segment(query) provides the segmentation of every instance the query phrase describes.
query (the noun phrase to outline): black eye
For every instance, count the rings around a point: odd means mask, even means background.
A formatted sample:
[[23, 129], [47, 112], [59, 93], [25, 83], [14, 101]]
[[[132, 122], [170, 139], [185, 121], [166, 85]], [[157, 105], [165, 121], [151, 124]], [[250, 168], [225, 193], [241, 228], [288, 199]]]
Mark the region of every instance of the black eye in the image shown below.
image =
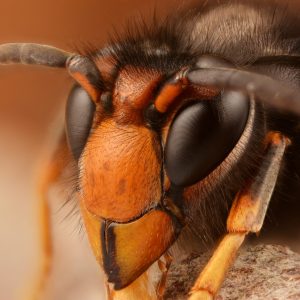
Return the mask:
[[173, 121], [170, 128], [166, 144], [165, 155], [166, 171], [172, 183], [177, 186], [188, 186], [197, 182], [205, 177], [222, 162], [234, 147], [242, 134], [247, 121], [250, 107], [249, 101], [245, 95], [239, 92], [227, 91], [215, 99], [205, 101], [195, 102], [184, 108], [178, 112]]
[[75, 159], [78, 160], [86, 143], [92, 124], [94, 114], [95, 110], [95, 105], [85, 90], [79, 86], [75, 86], [70, 93], [67, 103], [66, 110], [66, 130], [68, 142]]

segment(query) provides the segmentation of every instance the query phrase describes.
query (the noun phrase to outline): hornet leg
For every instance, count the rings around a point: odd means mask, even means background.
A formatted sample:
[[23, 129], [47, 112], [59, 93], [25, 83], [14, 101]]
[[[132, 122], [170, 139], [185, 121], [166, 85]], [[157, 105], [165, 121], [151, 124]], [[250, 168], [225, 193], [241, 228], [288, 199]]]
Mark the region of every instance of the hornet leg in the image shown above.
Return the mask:
[[288, 139], [279, 133], [275, 132], [270, 132], [266, 138], [266, 150], [263, 162], [253, 182], [237, 194], [230, 211], [227, 221], [227, 232], [208, 263], [202, 272], [199, 276], [190, 293], [189, 300], [206, 300], [215, 298], [224, 280], [226, 273], [233, 263], [235, 259], [236, 255], [246, 236], [249, 232], [258, 233], [261, 229], [279, 172], [284, 152], [286, 147], [289, 143]]

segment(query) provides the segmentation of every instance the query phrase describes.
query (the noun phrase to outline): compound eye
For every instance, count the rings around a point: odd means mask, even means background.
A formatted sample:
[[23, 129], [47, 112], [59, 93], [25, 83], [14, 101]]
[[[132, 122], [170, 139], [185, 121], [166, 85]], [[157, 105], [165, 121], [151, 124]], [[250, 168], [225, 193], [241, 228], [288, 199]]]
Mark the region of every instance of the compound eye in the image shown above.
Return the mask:
[[243, 133], [248, 117], [250, 106], [248, 98], [243, 93], [232, 91], [226, 91], [215, 99], [195, 102], [183, 108], [176, 114], [170, 127], [165, 150], [165, 162], [167, 175], [172, 183], [177, 186], [189, 186], [201, 180], [216, 168], [226, 157], [234, 147]]
[[82, 152], [87, 140], [92, 124], [94, 114], [95, 110], [95, 105], [85, 90], [79, 86], [75, 86], [71, 91], [67, 101], [65, 118], [66, 122], [66, 132], [69, 145], [75, 159], [78, 160]]

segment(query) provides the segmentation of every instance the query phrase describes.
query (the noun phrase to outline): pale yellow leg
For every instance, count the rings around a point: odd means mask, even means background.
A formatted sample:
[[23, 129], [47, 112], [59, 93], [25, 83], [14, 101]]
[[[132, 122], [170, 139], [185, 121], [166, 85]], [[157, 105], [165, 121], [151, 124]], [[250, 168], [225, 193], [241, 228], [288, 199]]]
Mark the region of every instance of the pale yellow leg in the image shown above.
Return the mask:
[[52, 238], [51, 233], [50, 210], [48, 199], [48, 193], [51, 185], [57, 181], [68, 161], [68, 155], [69, 155], [65, 139], [62, 139], [55, 152], [48, 158], [48, 162], [44, 165], [43, 172], [39, 178], [38, 186], [39, 212], [40, 246], [39, 269], [34, 281], [32, 289], [28, 298], [31, 300], [36, 300], [40, 299], [45, 287], [51, 268], [53, 252], [52, 251]]
[[110, 289], [109, 296], [112, 297], [108, 299], [119, 300], [157, 300], [155, 288], [154, 290], [151, 286], [151, 282], [149, 282], [149, 277], [148, 272], [144, 272], [143, 274], [128, 286], [120, 290], [114, 290]]
[[106, 300], [113, 300], [113, 290], [112, 292], [109, 286], [108, 282], [105, 282], [106, 296]]
[[224, 280], [226, 273], [234, 261], [238, 250], [249, 232], [258, 233], [262, 226], [268, 206], [278, 175], [285, 148], [289, 144], [289, 140], [280, 134], [275, 132], [270, 132], [266, 139], [266, 153], [260, 169], [257, 175], [251, 185], [239, 193], [233, 203], [227, 222], [227, 233], [215, 251], [212, 257], [198, 278], [190, 293], [189, 300], [203, 300], [214, 299], [218, 292]]
[[157, 295], [157, 300], [163, 300], [163, 296], [165, 291], [167, 278], [168, 272], [171, 265], [173, 259], [171, 255], [168, 252], [163, 255], [165, 261], [161, 260], [158, 261], [158, 265], [162, 274], [161, 280], [160, 280], [158, 284], [156, 293]]
[[[107, 300], [162, 300], [165, 289], [166, 284], [167, 276], [172, 260], [172, 258], [170, 254], [167, 253], [163, 255], [163, 259], [157, 260], [157, 266], [152, 270], [153, 266], [151, 267], [132, 283], [128, 286], [120, 290], [114, 290], [108, 286], [110, 285], [106, 283], [107, 291]], [[159, 281], [154, 283], [152, 275], [157, 273], [155, 272], [160, 271], [162, 275]]]

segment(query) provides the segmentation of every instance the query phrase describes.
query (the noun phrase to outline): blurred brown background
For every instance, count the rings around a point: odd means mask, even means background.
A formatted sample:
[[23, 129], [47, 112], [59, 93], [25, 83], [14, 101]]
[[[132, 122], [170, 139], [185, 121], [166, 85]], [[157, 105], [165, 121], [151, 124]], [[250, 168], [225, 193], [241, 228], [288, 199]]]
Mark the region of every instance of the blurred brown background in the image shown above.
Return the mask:
[[[24, 299], [31, 279], [37, 267], [37, 200], [35, 194], [35, 179], [39, 155], [47, 138], [50, 125], [62, 109], [72, 82], [64, 70], [56, 70], [31, 66], [1, 66], [0, 73], [0, 236], [0, 300]], [[160, 16], [171, 10], [175, 6], [182, 5], [188, 1], [161, 1], [117, 0], [110, 1], [98, 0], [55, 1], [51, 0], [2, 0], [0, 4], [0, 43], [13, 42], [32, 42], [50, 44], [70, 51], [82, 42], [92, 43], [100, 47], [104, 45], [113, 26], [119, 31], [128, 19], [141, 13], [150, 16], [155, 7]], [[83, 234], [79, 234], [76, 221], [66, 217], [68, 209], [59, 210], [59, 205], [53, 209], [53, 220], [55, 224], [55, 267], [44, 299], [103, 299], [102, 278], [98, 267], [92, 257]]]
[[[35, 190], [35, 180], [38, 157], [46, 140], [50, 125], [62, 109], [72, 82], [64, 70], [57, 70], [31, 66], [1, 66], [0, 73], [0, 236], [0, 300], [25, 299], [26, 286], [37, 267], [37, 217]], [[146, 1], [134, 0], [72, 0], [59, 1], [51, 0], [1, 0], [0, 5], [0, 43], [13, 42], [33, 42], [50, 44], [70, 51], [81, 42], [88, 42], [102, 47], [113, 27], [120, 30], [128, 19], [139, 14], [150, 16], [155, 8], [160, 16], [190, 2], [189, 0], [150, 0]], [[103, 299], [101, 275], [87, 245], [83, 234], [79, 234], [76, 221], [64, 216], [69, 212], [55, 208], [53, 214], [56, 240], [55, 267], [44, 299], [81, 299], [90, 300]]]

